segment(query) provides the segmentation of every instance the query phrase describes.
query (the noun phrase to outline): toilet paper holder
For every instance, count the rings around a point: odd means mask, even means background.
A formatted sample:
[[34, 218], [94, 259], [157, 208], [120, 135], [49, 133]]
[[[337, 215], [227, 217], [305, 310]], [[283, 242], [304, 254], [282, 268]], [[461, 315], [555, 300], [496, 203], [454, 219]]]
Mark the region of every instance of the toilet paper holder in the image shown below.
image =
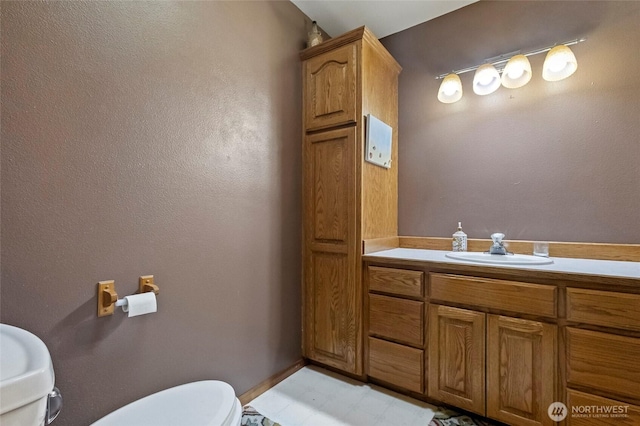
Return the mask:
[[[116, 307], [122, 306], [127, 303], [125, 299], [118, 299], [118, 295], [115, 289], [115, 280], [99, 281], [98, 284], [98, 317], [108, 316], [113, 314]], [[158, 286], [154, 284], [154, 279], [153, 275], [139, 276], [139, 284], [138, 293], [152, 292], [159, 295], [159, 290]]]

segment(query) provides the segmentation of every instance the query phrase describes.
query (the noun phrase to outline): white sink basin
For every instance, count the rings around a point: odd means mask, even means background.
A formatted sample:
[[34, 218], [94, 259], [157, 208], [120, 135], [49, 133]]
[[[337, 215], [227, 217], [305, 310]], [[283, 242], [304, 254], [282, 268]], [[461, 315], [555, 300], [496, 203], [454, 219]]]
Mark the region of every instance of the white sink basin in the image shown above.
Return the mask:
[[539, 265], [552, 264], [553, 260], [548, 258], [536, 256], [517, 254], [498, 255], [481, 252], [449, 252], [445, 256], [452, 259], [473, 262], [500, 265]]
[[54, 371], [49, 351], [43, 342], [32, 333], [16, 327], [0, 323], [0, 424], [29, 424], [21, 416], [21, 412], [26, 410], [30, 418], [34, 416], [44, 419], [46, 408], [47, 397], [54, 387]]

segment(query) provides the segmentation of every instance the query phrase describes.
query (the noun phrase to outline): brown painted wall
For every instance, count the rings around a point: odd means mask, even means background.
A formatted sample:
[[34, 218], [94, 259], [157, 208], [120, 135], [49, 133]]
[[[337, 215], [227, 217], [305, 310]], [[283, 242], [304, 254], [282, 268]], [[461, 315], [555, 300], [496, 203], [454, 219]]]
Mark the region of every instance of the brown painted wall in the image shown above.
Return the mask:
[[[482, 1], [383, 39], [383, 43], [403, 67], [399, 85], [399, 229], [401, 235], [451, 236], [459, 220], [470, 237], [485, 238], [492, 232], [502, 231], [511, 239], [640, 243], [640, 179], [640, 2], [546, 1], [488, 2]], [[540, 77], [545, 54], [530, 57], [534, 75], [529, 85], [519, 89], [501, 88], [493, 94], [483, 97], [475, 95], [471, 88], [473, 73], [462, 74], [464, 97], [458, 103], [446, 105], [436, 100], [439, 83], [434, 78], [441, 73], [482, 63], [483, 59], [519, 49], [527, 50], [575, 38], [585, 35], [589, 40], [572, 48], [578, 60], [578, 70], [571, 78], [558, 82], [546, 82]]]
[[[300, 280], [301, 72], [298, 52], [303, 48], [309, 19], [290, 2], [208, 2], [2, 2], [2, 321], [35, 332], [49, 347], [66, 405], [56, 425], [84, 425], [131, 401], [170, 386], [203, 379], [220, 379], [231, 383], [239, 394], [300, 359]], [[96, 282], [115, 278], [119, 296], [135, 293], [138, 275], [154, 274], [161, 291], [156, 314], [128, 319], [121, 311], [108, 318], [96, 318]]]

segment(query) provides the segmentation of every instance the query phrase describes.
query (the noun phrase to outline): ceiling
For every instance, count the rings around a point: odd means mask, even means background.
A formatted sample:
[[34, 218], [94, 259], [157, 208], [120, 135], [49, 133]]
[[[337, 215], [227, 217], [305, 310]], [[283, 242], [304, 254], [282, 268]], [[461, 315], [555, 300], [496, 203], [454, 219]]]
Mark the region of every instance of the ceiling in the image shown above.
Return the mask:
[[316, 21], [325, 32], [334, 37], [361, 26], [365, 25], [379, 38], [387, 36], [440, 16], [479, 0], [446, 0], [442, 1], [426, 0], [414, 0], [410, 1], [400, 0], [372, 1], [362, 0], [291, 0], [296, 6], [310, 18]]

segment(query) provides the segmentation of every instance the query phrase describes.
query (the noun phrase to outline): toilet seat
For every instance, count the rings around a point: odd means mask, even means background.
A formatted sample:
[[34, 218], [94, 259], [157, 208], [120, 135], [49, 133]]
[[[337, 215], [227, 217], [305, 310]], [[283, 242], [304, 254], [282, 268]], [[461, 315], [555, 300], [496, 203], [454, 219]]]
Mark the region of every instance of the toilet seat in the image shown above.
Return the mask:
[[232, 387], [225, 382], [209, 380], [190, 383], [164, 390], [135, 401], [113, 412], [94, 423], [92, 426], [178, 426], [184, 425], [197, 426], [240, 426], [241, 414], [241, 406]]

